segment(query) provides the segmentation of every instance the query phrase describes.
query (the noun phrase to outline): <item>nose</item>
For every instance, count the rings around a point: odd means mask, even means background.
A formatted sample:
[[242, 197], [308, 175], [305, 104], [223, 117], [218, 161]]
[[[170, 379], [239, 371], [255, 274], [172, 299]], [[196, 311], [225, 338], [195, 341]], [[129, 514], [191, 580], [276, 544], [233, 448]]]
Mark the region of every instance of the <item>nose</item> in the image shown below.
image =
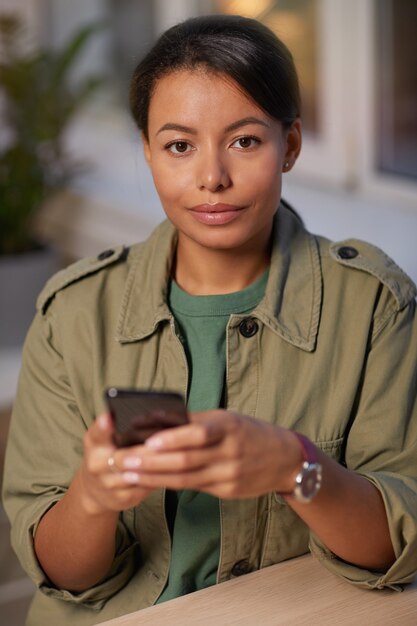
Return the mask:
[[218, 192], [229, 187], [231, 183], [231, 179], [228, 167], [227, 166], [226, 158], [221, 155], [215, 150], [203, 153], [198, 163], [197, 180], [197, 185], [200, 190], [206, 189], [211, 192]]

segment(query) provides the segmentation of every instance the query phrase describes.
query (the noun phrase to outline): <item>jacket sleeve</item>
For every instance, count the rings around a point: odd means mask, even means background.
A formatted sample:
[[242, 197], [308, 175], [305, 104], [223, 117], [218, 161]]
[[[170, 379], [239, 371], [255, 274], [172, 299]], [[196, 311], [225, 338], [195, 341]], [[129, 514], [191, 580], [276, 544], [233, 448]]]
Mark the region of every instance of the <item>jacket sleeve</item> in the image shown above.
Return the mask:
[[134, 512], [126, 511], [119, 519], [116, 542], [117, 550], [112, 567], [105, 579], [85, 592], [73, 594], [67, 591], [54, 588], [39, 565], [34, 550], [34, 538], [37, 526], [42, 517], [65, 493], [75, 472], [81, 463], [83, 452], [83, 438], [88, 425], [79, 412], [60, 349], [60, 343], [51, 306], [46, 316], [37, 315], [28, 334], [23, 351], [23, 361], [12, 418], [6, 454], [3, 501], [12, 526], [11, 541], [23, 567], [42, 592], [60, 599], [99, 608], [128, 582], [140, 560], [139, 547], [125, 523]]
[[359, 473], [372, 482], [381, 493], [387, 513], [390, 534], [396, 557], [394, 564], [385, 572], [372, 572], [348, 564], [335, 557], [315, 536], [311, 537], [311, 549], [327, 567], [353, 583], [368, 588], [379, 588], [388, 587], [400, 589], [402, 584], [411, 582], [417, 571], [417, 326], [414, 300], [399, 311], [388, 292], [384, 289], [379, 307], [383, 311], [375, 317], [372, 338], [364, 369], [356, 406], [350, 429], [347, 434], [345, 458], [347, 467]]

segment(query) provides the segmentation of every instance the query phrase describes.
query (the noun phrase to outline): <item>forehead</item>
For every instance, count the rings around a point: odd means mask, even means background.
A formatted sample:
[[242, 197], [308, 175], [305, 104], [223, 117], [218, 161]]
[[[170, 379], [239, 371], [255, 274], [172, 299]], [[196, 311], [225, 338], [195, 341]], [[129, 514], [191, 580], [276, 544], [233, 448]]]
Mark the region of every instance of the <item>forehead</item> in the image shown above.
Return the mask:
[[154, 89], [149, 108], [149, 126], [151, 133], [153, 125], [173, 121], [191, 126], [218, 120], [219, 125], [225, 122], [233, 121], [238, 117], [244, 117], [252, 115], [266, 119], [270, 118], [238, 84], [228, 76], [199, 68], [194, 70], [181, 70], [169, 73], [158, 80]]

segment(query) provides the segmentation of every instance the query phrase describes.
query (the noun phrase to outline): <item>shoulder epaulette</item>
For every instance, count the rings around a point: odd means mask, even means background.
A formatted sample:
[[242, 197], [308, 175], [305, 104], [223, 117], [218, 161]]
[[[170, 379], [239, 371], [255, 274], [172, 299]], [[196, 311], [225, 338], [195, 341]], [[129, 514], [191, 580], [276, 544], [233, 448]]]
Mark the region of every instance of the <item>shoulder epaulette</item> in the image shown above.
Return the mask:
[[407, 275], [390, 257], [377, 247], [361, 240], [352, 239], [330, 244], [330, 253], [331, 257], [344, 266], [367, 272], [374, 276], [390, 290], [394, 297], [400, 310], [406, 306], [410, 301], [416, 297], [417, 291], [415, 284]]
[[56, 293], [65, 288], [71, 284], [99, 271], [104, 268], [122, 259], [127, 257], [128, 249], [124, 246], [120, 245], [102, 252], [96, 256], [82, 259], [74, 263], [52, 276], [47, 282], [37, 299], [36, 308], [44, 314]]

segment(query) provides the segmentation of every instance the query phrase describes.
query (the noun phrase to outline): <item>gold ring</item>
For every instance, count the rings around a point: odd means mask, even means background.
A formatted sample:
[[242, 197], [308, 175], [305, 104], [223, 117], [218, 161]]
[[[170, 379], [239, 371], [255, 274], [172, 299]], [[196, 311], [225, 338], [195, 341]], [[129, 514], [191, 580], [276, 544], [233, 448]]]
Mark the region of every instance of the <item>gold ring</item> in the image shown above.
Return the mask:
[[116, 472], [117, 470], [117, 469], [113, 455], [110, 455], [107, 460], [107, 464], [109, 468], [112, 472]]

